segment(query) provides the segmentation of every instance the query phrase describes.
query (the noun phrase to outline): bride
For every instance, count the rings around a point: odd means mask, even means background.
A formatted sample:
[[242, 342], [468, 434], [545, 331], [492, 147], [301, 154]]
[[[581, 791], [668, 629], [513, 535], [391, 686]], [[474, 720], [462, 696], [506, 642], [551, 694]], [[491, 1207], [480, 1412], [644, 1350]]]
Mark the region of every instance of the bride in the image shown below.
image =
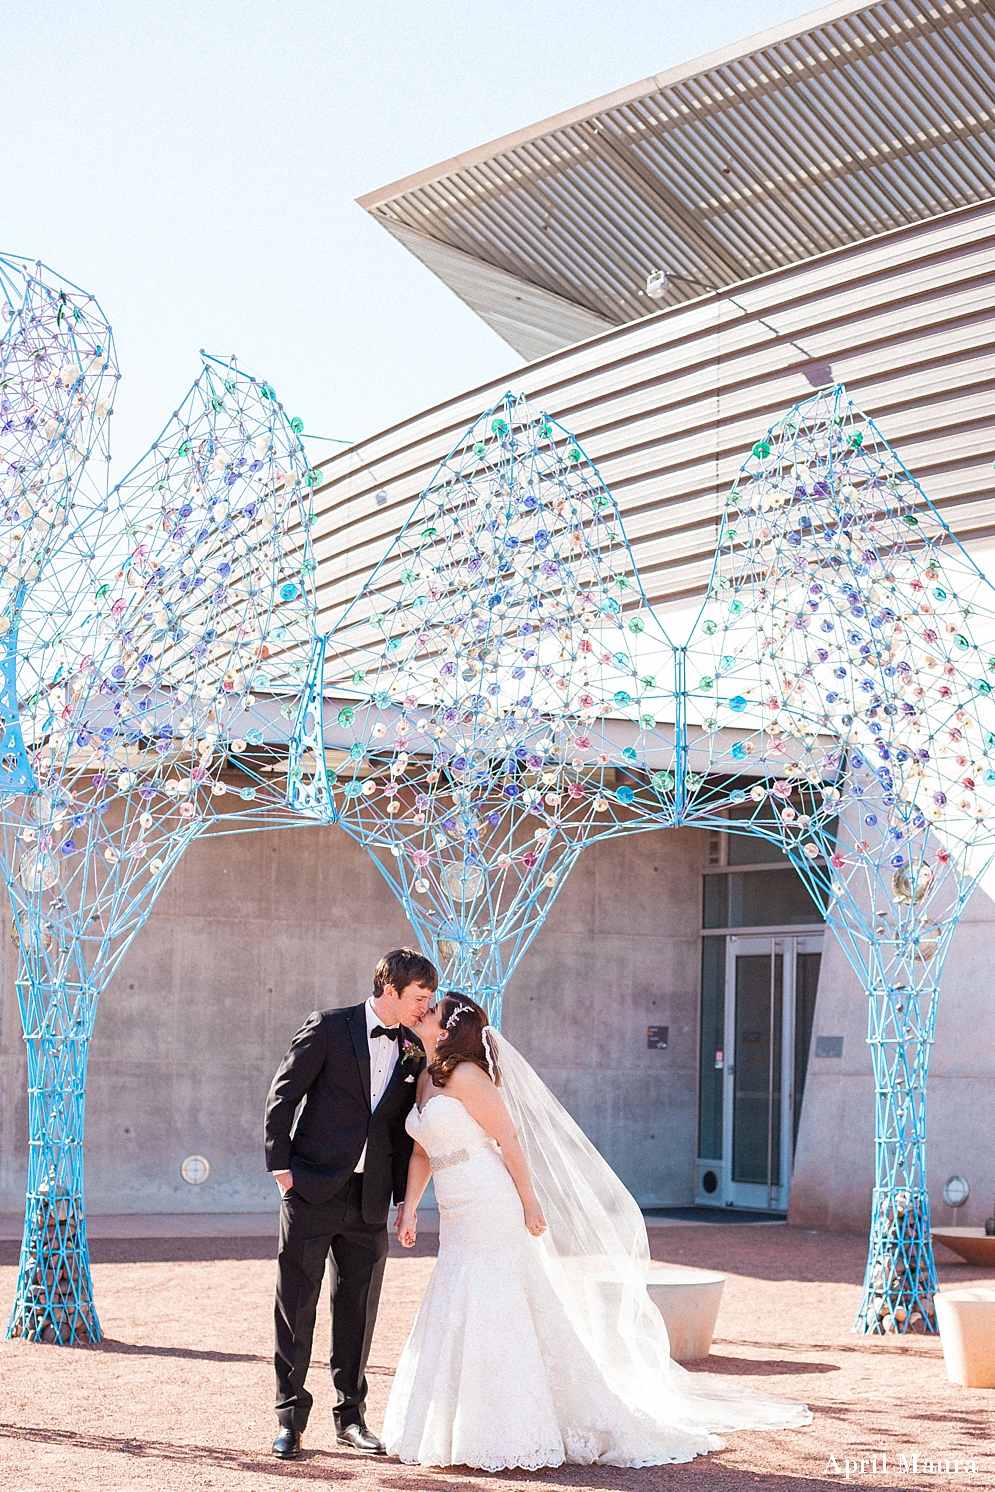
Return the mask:
[[416, 1143], [396, 1227], [402, 1245], [415, 1244], [418, 1205], [431, 1174], [440, 1211], [439, 1256], [394, 1378], [383, 1427], [387, 1450], [409, 1464], [466, 1465], [489, 1471], [560, 1466], [564, 1463], [644, 1466], [683, 1461], [725, 1446], [717, 1431], [800, 1427], [812, 1419], [806, 1406], [761, 1396], [741, 1386], [707, 1388], [670, 1359], [665, 1322], [646, 1292], [649, 1246], [640, 1209], [614, 1173], [521, 1055], [487, 1023], [483, 1010], [467, 997], [449, 992], [415, 1027], [428, 1055], [406, 1127]]

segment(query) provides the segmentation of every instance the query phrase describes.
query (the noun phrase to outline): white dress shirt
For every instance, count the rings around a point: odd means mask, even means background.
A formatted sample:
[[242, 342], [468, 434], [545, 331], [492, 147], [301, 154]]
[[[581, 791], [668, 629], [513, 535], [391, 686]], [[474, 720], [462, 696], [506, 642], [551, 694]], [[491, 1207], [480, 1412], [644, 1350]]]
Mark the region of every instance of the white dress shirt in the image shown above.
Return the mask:
[[[374, 1038], [371, 1033], [375, 1027], [384, 1024], [375, 1013], [371, 997], [365, 1005], [370, 1062], [370, 1095], [371, 1111], [375, 1110], [387, 1087], [399, 1056], [399, 1040], [392, 1040], [382, 1036]], [[366, 1143], [354, 1171], [358, 1174], [364, 1172], [367, 1147]]]

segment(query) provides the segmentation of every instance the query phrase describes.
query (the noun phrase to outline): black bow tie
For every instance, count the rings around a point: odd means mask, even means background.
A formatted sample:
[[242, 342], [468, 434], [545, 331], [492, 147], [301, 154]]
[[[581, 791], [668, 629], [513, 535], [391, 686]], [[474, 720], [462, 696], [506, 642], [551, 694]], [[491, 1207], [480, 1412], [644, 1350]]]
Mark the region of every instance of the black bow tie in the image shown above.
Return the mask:
[[381, 1025], [376, 1025], [370, 1033], [371, 1038], [385, 1037], [390, 1040], [395, 1041], [399, 1039], [400, 1033], [400, 1027], [386, 1028]]

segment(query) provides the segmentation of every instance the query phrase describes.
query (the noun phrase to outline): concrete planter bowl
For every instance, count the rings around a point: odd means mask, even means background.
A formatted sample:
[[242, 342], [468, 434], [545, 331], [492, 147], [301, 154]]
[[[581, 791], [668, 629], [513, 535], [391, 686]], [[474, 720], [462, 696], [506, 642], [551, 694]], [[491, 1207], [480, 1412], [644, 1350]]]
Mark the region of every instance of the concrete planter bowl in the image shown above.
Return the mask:
[[948, 1380], [963, 1387], [995, 1389], [995, 1289], [978, 1287], [941, 1292], [933, 1296]]
[[969, 1264], [984, 1267], [995, 1267], [995, 1236], [987, 1235], [983, 1227], [947, 1227], [932, 1229], [932, 1239], [952, 1251]]
[[[647, 1277], [647, 1292], [663, 1317], [668, 1333], [671, 1359], [682, 1362], [708, 1357], [725, 1279], [724, 1275], [702, 1270], [678, 1268], [650, 1268]], [[598, 1308], [593, 1313], [594, 1322], [611, 1319], [612, 1310], [604, 1311], [606, 1301], [614, 1309], [621, 1300], [622, 1284], [616, 1275], [589, 1275], [584, 1283], [593, 1304], [597, 1301]]]
[[671, 1357], [676, 1361], [683, 1362], [704, 1358], [709, 1355], [726, 1276], [708, 1271], [688, 1269], [652, 1269], [648, 1275], [647, 1290], [664, 1319], [670, 1341]]

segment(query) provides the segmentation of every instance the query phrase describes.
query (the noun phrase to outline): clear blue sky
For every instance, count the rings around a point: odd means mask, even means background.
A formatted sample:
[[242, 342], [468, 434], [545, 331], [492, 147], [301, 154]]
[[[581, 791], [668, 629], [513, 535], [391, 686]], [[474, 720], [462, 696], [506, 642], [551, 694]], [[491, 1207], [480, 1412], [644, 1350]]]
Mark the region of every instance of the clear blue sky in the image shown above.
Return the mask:
[[[315, 433], [359, 438], [469, 385], [499, 377], [521, 361], [507, 346], [355, 205], [356, 196], [466, 149], [812, 9], [798, 0], [464, 0], [41, 0], [0, 0], [4, 56], [1, 250], [43, 260], [98, 296], [115, 329], [122, 370], [114, 427], [117, 460], [133, 459], [151, 442], [199, 369], [198, 348], [239, 358], [274, 384], [285, 406]], [[335, 448], [311, 446], [313, 459]]]

